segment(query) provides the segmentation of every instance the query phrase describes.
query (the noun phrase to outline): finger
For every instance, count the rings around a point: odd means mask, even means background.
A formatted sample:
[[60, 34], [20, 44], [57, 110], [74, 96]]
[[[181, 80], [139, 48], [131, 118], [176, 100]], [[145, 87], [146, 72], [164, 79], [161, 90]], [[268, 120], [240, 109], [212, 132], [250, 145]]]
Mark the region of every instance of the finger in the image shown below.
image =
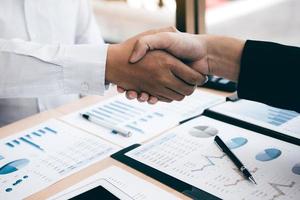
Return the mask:
[[117, 86], [117, 91], [120, 93], [124, 93], [125, 91], [125, 89], [119, 86]]
[[168, 103], [172, 102], [172, 100], [164, 97], [163, 96], [159, 96], [157, 97], [159, 101], [163, 102], [167, 102]]
[[158, 102], [158, 98], [153, 96], [150, 96], [148, 100], [148, 104], [154, 105], [155, 104]]
[[175, 76], [176, 75], [172, 75], [172, 78], [171, 78], [166, 86], [170, 89], [182, 95], [187, 96], [191, 95], [194, 91], [196, 87], [197, 86], [193, 85], [195, 86], [188, 84]]
[[180, 60], [175, 59], [171, 62], [173, 62], [171, 65], [171, 70], [174, 75], [180, 79], [191, 85], [203, 85], [206, 79], [206, 77], [200, 73], [192, 69], [188, 66], [181, 62]]
[[139, 95], [138, 100], [140, 102], [144, 102], [148, 101], [149, 97], [149, 94], [144, 92], [143, 92]]
[[169, 88], [165, 88], [163, 89], [158, 93], [159, 97], [162, 97], [172, 100], [180, 101], [184, 99], [185, 96], [176, 92]]
[[127, 91], [126, 94], [127, 99], [132, 100], [132, 99], [136, 99], [138, 96], [137, 92], [130, 90], [131, 91]]
[[148, 51], [158, 49], [168, 49], [172, 43], [174, 41], [173, 40], [170, 34], [163, 32], [165, 33], [159, 33], [151, 35], [147, 35], [138, 39], [135, 45], [132, 53], [129, 60], [131, 63], [135, 63], [144, 57], [147, 52]]

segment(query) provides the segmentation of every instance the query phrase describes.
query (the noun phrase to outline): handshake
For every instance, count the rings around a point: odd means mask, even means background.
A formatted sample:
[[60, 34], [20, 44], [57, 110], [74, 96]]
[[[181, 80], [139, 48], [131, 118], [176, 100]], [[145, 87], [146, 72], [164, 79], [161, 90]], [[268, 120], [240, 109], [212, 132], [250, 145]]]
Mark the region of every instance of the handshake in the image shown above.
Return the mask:
[[127, 99], [137, 99], [142, 102], [148, 101], [149, 104], [154, 104], [158, 101], [170, 102], [174, 100], [181, 101], [186, 95], [191, 95], [197, 86], [202, 85], [207, 81], [207, 75], [217, 75], [234, 81], [238, 80], [240, 62], [240, 58], [244, 44], [244, 42], [239, 40], [220, 36], [196, 35], [178, 32], [174, 27], [148, 31], [140, 34], [120, 44], [109, 45], [106, 66], [106, 81], [116, 84], [119, 92], [126, 92]]

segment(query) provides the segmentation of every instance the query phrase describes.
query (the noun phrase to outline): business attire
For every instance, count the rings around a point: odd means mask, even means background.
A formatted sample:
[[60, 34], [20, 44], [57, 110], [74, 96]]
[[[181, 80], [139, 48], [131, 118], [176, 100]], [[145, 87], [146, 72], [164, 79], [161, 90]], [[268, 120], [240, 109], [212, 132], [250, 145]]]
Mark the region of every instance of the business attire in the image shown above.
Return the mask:
[[105, 89], [105, 68], [107, 51], [107, 47], [102, 38], [91, 9], [87, 0], [0, 0], [0, 37], [0, 126], [1, 126], [44, 110], [56, 107], [72, 100], [79, 98], [79, 94], [102, 94]]
[[261, 102], [275, 106], [296, 111], [300, 113], [300, 48], [268, 42], [254, 41], [249, 41], [246, 42], [242, 55], [241, 62], [241, 69], [238, 84], [238, 97]]

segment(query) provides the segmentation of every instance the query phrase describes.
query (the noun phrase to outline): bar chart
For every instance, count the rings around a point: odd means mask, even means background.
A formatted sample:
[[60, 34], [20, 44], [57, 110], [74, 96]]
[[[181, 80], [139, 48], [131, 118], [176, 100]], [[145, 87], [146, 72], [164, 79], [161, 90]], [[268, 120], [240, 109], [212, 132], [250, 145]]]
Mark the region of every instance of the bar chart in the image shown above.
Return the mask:
[[244, 100], [243, 99], [235, 102], [227, 102], [223, 104], [216, 106], [210, 109], [219, 113], [251, 123], [279, 132], [293, 136], [293, 137], [300, 138], [300, 114], [294, 111], [286, 110], [273, 107], [260, 103], [252, 101]]
[[[184, 101], [178, 102], [172, 102], [171, 104], [159, 102], [157, 105], [150, 105], [146, 103], [141, 103], [137, 101], [129, 101], [122, 95], [118, 95], [107, 100], [99, 103], [90, 107], [70, 114], [61, 118], [63, 120], [75, 126], [83, 129], [123, 147], [129, 146], [135, 143], [142, 142], [151, 138], [160, 133], [178, 125], [181, 121], [202, 113], [205, 108], [221, 103], [225, 101], [224, 97], [203, 92], [196, 91], [192, 95], [185, 98]], [[92, 123], [82, 118], [80, 114], [87, 114], [97, 119], [101, 123], [109, 124], [109, 127], [115, 127], [132, 133], [132, 136], [126, 138], [116, 134], [113, 134], [112, 130]]]
[[[293, 199], [299, 199], [300, 192], [299, 169], [299, 161], [296, 160], [299, 150], [299, 146], [291, 144], [222, 122], [203, 116], [186, 123], [167, 132], [161, 136], [147, 143], [140, 146], [125, 154], [128, 156], [155, 169], [163, 172], [223, 199], [230, 199], [234, 200], [243, 199], [248, 200], [257, 199], [261, 200], [268, 199], [276, 200]], [[188, 131], [197, 126], [201, 126], [201, 130], [206, 130], [202, 127], [213, 127], [218, 130], [218, 135], [224, 139], [228, 145], [251, 172], [257, 182], [257, 185], [253, 184], [243, 176], [240, 171], [226, 155], [217, 146], [214, 142], [214, 137], [196, 137]]]
[[50, 120], [37, 126], [5, 138], [0, 141], [0, 151], [3, 158], [0, 162], [0, 199], [22, 199], [62, 179], [63, 178], [107, 157], [118, 150], [119, 148], [99, 138], [67, 125], [61, 121], [55, 120]]
[[48, 127], [44, 127], [44, 128], [34, 131], [21, 137], [14, 139], [11, 141], [6, 143], [7, 146], [11, 148], [15, 148], [24, 144], [29, 145], [32, 147], [37, 149], [41, 151], [45, 151], [44, 150], [41, 146], [34, 142], [36, 139], [42, 137], [46, 134], [57, 134], [57, 131], [53, 130], [53, 129]]
[[119, 100], [116, 100], [100, 106], [96, 106], [85, 113], [95, 117], [99, 120], [106, 123], [110, 124], [112, 126], [121, 126], [127, 129], [135, 134], [145, 134], [144, 125], [145, 123], [149, 123], [157, 121], [163, 118], [165, 114], [155, 111], [149, 110], [149, 107], [145, 107], [137, 105], [133, 106], [133, 105], [126, 102], [123, 102]]

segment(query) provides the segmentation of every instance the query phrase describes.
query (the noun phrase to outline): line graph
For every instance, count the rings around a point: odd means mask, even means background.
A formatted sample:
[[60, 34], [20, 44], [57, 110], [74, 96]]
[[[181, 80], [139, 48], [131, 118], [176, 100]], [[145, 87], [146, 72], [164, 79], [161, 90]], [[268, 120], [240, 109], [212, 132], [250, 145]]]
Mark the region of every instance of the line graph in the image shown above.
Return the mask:
[[226, 155], [227, 154], [223, 154], [220, 156], [215, 156], [203, 155], [203, 156], [207, 161], [208, 163], [204, 165], [200, 168], [191, 170], [191, 172], [195, 172], [202, 171], [206, 168], [208, 167], [215, 166], [215, 162], [212, 161], [215, 159], [223, 159]]
[[275, 195], [272, 195], [274, 196], [270, 199], [273, 200], [274, 200], [280, 197], [280, 196], [284, 196], [286, 194], [279, 188], [291, 188], [297, 183], [293, 181], [291, 183], [287, 185], [284, 184], [272, 183], [270, 181], [269, 185], [278, 193]]
[[[224, 184], [224, 187], [236, 186], [237, 185], [241, 182], [246, 181], [248, 181], [241, 173], [237, 168], [232, 169], [237, 172], [240, 176], [241, 178], [236, 180], [236, 181], [232, 183]], [[249, 170], [251, 174], [255, 174], [257, 172], [258, 168], [254, 168], [253, 170]]]

